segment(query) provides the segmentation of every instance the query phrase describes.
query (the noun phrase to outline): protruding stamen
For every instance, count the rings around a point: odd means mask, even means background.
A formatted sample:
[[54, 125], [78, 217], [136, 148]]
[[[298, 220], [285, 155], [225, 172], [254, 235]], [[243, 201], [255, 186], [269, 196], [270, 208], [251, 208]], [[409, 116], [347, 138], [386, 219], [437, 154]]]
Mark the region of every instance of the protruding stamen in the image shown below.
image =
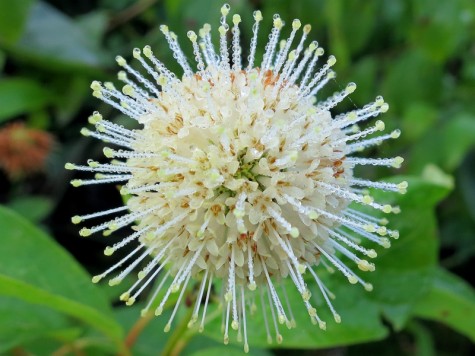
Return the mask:
[[[154, 56], [153, 52], [150, 46], [149, 47], [148, 45], [143, 48], [143, 52], [146, 57], [151, 61], [160, 74], [170, 82], [173, 83], [178, 81], [175, 74], [166, 68], [166, 66]], [[160, 80], [160, 85], [162, 86], [162, 90], [165, 89], [163, 83], [164, 85], [163, 81]]]
[[273, 305], [271, 295], [272, 294], [269, 285], [267, 285], [267, 292], [269, 303], [270, 308], [274, 325], [275, 330], [276, 334], [276, 340], [278, 344], [281, 344], [283, 339], [281, 333], [280, 335], [278, 324], [277, 322], [275, 313], [274, 308], [275, 307], [277, 311], [279, 311], [278, 310], [277, 306]]
[[199, 311], [201, 304], [204, 291], [207, 280], [208, 272], [208, 268], [206, 271], [205, 269], [205, 274], [200, 284], [199, 290], [192, 315], [188, 325], [189, 329], [198, 319]]
[[326, 250], [317, 244], [318, 243], [312, 242], [315, 246], [327, 259], [329, 261], [346, 277], [351, 284], [356, 284], [358, 281], [357, 275], [343, 263], [335, 256], [326, 251]]
[[331, 240], [331, 244], [335, 249], [339, 251], [344, 255], [356, 263], [359, 269], [363, 271], [373, 271], [376, 269], [375, 268], [374, 264], [367, 262], [369, 261], [363, 260], [361, 259], [344, 247], [337, 242], [333, 240]]
[[295, 238], [299, 236], [299, 231], [296, 227], [292, 227], [292, 226], [284, 217], [271, 207], [267, 207], [267, 210], [272, 217], [276, 222], [286, 230], [288, 234]]
[[186, 266], [186, 264], [182, 264], [184, 265], [181, 265], [170, 286], [167, 290], [161, 302], [157, 308], [155, 310], [155, 315], [158, 316], [162, 314], [164, 309], [164, 306], [173, 290], [176, 285], [176, 282], [182, 273]]
[[[158, 274], [166, 265], [168, 263], [169, 257], [167, 257], [155, 270], [143, 284], [143, 279], [137, 279], [135, 283], [124, 293], [121, 295], [120, 300], [125, 301], [128, 306], [132, 305], [136, 299], [142, 292], [151, 282], [155, 280], [155, 278]], [[129, 296], [139, 284], [143, 285], [135, 292], [133, 296]]]
[[360, 252], [361, 252], [371, 258], [375, 258], [377, 255], [376, 251], [372, 249], [367, 249], [361, 246], [340, 234], [335, 231], [329, 229], [325, 227], [324, 226], [324, 230], [328, 231], [332, 236], [346, 244], [348, 246]]
[[[264, 288], [260, 288], [260, 292], [261, 304], [264, 321], [267, 337], [267, 343], [270, 344], [272, 343], [272, 338], [271, 336], [269, 327], [267, 317], [266, 305], [263, 293]], [[272, 305], [273, 304], [270, 304], [270, 307], [273, 312]]]
[[193, 48], [193, 52], [195, 56], [195, 60], [197, 63], [197, 67], [200, 72], [204, 72], [205, 68], [205, 67], [197, 41], [197, 36], [195, 32], [193, 31], [188, 31], [187, 36], [188, 34], [188, 37], [192, 43]]
[[174, 56], [177, 61], [183, 69], [186, 76], [192, 76], [193, 72], [186, 59], [186, 58], [179, 45], [175, 34], [169, 31], [168, 26], [165, 25], [161, 25], [160, 28], [161, 31], [165, 36], [170, 48], [174, 54]]
[[244, 349], [245, 353], [249, 353], [249, 348], [247, 334], [246, 312], [245, 297], [245, 293], [244, 288], [245, 287], [241, 286], [241, 302], [242, 322], [243, 326], [244, 342]]
[[374, 188], [383, 190], [388, 191], [399, 192], [403, 194], [407, 191], [407, 189], [408, 185], [406, 181], [404, 181], [398, 184], [386, 182], [378, 182], [361, 179], [353, 178], [351, 180], [351, 184], [354, 185], [362, 186], [370, 188]]
[[94, 276], [92, 279], [93, 283], [97, 283], [98, 282], [103, 278], [115, 270], [136, 254], [139, 250], [141, 250], [144, 246], [145, 245], [141, 244], [137, 247], [127, 255], [118, 262], [112, 266], [104, 272], [102, 274]]
[[343, 91], [339, 92], [328, 98], [323, 102], [318, 104], [318, 106], [317, 106], [320, 110], [327, 111], [331, 109], [356, 90], [356, 84], [354, 83], [349, 83]]
[[248, 286], [249, 290], [254, 291], [256, 288], [256, 283], [254, 279], [254, 268], [252, 254], [251, 242], [249, 240], [247, 243], [248, 260], [249, 278], [249, 282]]
[[188, 283], [191, 276], [191, 274], [190, 272], [187, 276], [178, 298], [175, 304], [172, 314], [169, 319], [164, 329], [165, 333], [169, 331], [171, 327], [171, 323], [172, 323], [177, 311], [180, 304], [185, 291]]
[[259, 28], [259, 24], [262, 20], [263, 18], [261, 12], [262, 11], [256, 10], [253, 15], [255, 20], [255, 22], [252, 29], [253, 31], [253, 36], [251, 40], [250, 47], [250, 53], [248, 57], [248, 65], [247, 69], [248, 73], [251, 69], [253, 69], [255, 59], [255, 55], [257, 46], [257, 37]]
[[[313, 78], [308, 85], [304, 86], [303, 82], [308, 80], [307, 75], [308, 71], [305, 75], [300, 86], [302, 92], [301, 97], [307, 96], [311, 91], [314, 86], [317, 85], [320, 80], [327, 74], [330, 69], [336, 62], [336, 58], [333, 55], [329, 56], [326, 64], [315, 74]], [[314, 55], [315, 64], [318, 59], [318, 57], [322, 55], [323, 50], [320, 51], [318, 47], [315, 52], [315, 57]]]
[[263, 72], [267, 71], [270, 67], [273, 59], [277, 43], [279, 38], [280, 32], [284, 24], [280, 16], [276, 14], [273, 19], [273, 27], [269, 36], [269, 40], [265, 48], [265, 52], [262, 64]]
[[[134, 58], [138, 60], [145, 69], [154, 79], [157, 84], [158, 82], [159, 74], [142, 58], [140, 49], [136, 47], [133, 51], [133, 54]], [[156, 86], [149, 82], [145, 80], [143, 82], [140, 78], [139, 81], [143, 83], [156, 97], [160, 97], [160, 93]]]
[[278, 313], [279, 324], [280, 323], [284, 323], [287, 318], [286, 319], [285, 313], [279, 298], [277, 292], [276, 292], [271, 280], [265, 263], [261, 260], [262, 266], [264, 271], [267, 282], [268, 291], [270, 295], [271, 296], [275, 306]]
[[228, 333], [229, 328], [229, 324], [230, 308], [231, 301], [229, 299], [226, 304], [225, 319], [225, 324], [223, 341], [226, 346], [229, 342], [229, 331]]
[[[308, 80], [310, 80], [312, 74], [316, 64], [320, 56], [321, 57], [324, 53], [324, 52], [323, 48], [319, 47], [317, 42], [316, 45], [313, 58], [312, 59], [305, 72], [304, 76], [301, 81], [299, 86], [301, 87], [299, 88], [304, 88], [307, 86]], [[327, 68], [328, 69], [324, 69], [324, 74], [329, 69]]]
[[135, 259], [134, 261], [115, 277], [110, 280], [109, 281], [109, 285], [112, 285], [111, 286], [120, 284], [125, 277], [145, 258], [157, 247], [155, 245], [151, 245], [153, 246], [147, 248], [144, 253]]
[[168, 278], [170, 274], [170, 271], [167, 271], [167, 272], [157, 287], [154, 291], [147, 304], [145, 308], [141, 310], [141, 315], [144, 316], [147, 314], [151, 306], [156, 299], [157, 296], [160, 291]]
[[379, 158], [373, 159], [363, 158], [349, 157], [346, 161], [352, 165], [363, 165], [384, 166], [396, 168], [400, 168], [404, 160], [402, 157], [388, 158]]
[[203, 313], [201, 321], [199, 328], [199, 332], [202, 332], [204, 329], [204, 325], [206, 313], [207, 308], [211, 291], [213, 276], [212, 272], [209, 279], [208, 287], [207, 288], [207, 292], [204, 305]]
[[400, 130], [394, 130], [394, 131], [388, 134], [365, 140], [361, 141], [348, 145], [347, 149], [347, 153], [350, 154], [350, 153], [362, 151], [362, 150], [372, 146], [379, 145], [386, 140], [391, 139], [395, 139], [399, 137], [400, 135]]
[[230, 68], [229, 63], [229, 53], [228, 51], [226, 34], [229, 29], [229, 26], [226, 21], [226, 18], [229, 12], [230, 8], [228, 4], [224, 4], [221, 9], [222, 16], [220, 21], [221, 25], [218, 30], [220, 34], [220, 67], [226, 72], [228, 77]]
[[234, 245], [231, 245], [231, 258], [229, 264], [228, 281], [228, 285], [226, 295], [225, 297], [229, 303], [230, 300], [232, 303], [232, 314], [233, 320], [231, 325], [234, 330], [238, 330], [239, 323], [237, 311], [236, 298], [236, 294], [235, 271], [235, 262]]
[[289, 37], [286, 41], [286, 44], [275, 65], [274, 70], [273, 68], [274, 73], [279, 73], [281, 68], [283, 65], [289, 52], [290, 48], [295, 37], [295, 35], [297, 31], [301, 26], [301, 24], [300, 20], [296, 19], [292, 21], [292, 31]]
[[104, 253], [107, 256], [111, 256], [114, 252], [123, 247], [140, 236], [144, 235], [147, 231], [151, 229], [151, 226], [147, 226], [145, 227], [123, 239], [117, 243], [116, 242], [113, 246], [109, 246], [105, 248]]
[[240, 35], [239, 24], [241, 21], [241, 19], [240, 15], [236, 14], [234, 15], [233, 16], [233, 20], [232, 20], [234, 25], [232, 30], [233, 36], [233, 70], [237, 71], [241, 70], [241, 54], [242, 50], [239, 42], [240, 40]]
[[[132, 75], [141, 83], [154, 94], [159, 95], [159, 93], [156, 87], [148, 80], [137, 71], [131, 67], [127, 63], [123, 57], [117, 55], [116, 60], [119, 66], [123, 67], [126, 71]], [[134, 57], [136, 58], [140, 58], [140, 53], [136, 52], [141, 50], [136, 49], [135, 51], [134, 51]], [[143, 58], [141, 62], [143, 65]], [[146, 67], [150, 68], [149, 66]]]
[[281, 287], [282, 293], [284, 296], [284, 297], [288, 311], [290, 318], [291, 319], [287, 322], [287, 326], [289, 329], [294, 328], [296, 327], [296, 323], [292, 310], [291, 305], [285, 288], [281, 283]]

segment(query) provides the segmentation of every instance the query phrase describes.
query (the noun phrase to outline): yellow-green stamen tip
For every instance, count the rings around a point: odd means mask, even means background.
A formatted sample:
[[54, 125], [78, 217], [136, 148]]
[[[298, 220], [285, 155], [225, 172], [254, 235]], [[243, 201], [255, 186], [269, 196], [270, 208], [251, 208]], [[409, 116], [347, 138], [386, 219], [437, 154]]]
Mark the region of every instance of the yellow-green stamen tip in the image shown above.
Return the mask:
[[92, 231], [90, 229], [86, 228], [82, 228], [79, 233], [80, 235], [81, 236], [86, 237], [91, 235], [92, 233]]

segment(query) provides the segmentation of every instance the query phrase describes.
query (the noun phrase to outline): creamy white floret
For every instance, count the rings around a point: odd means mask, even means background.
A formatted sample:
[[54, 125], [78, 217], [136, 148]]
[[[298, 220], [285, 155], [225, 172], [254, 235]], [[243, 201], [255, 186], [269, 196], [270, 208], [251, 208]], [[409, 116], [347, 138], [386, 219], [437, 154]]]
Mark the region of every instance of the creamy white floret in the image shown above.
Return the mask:
[[[132, 243], [139, 245], [105, 272], [93, 278], [94, 283], [115, 273], [108, 283], [118, 284], [147, 258], [152, 257], [139, 272], [137, 282], [120, 296], [127, 305], [133, 304], [147, 286], [162, 274], [161, 280], [144, 309], [146, 314], [159, 292], [170, 282], [154, 314], [161, 315], [170, 294], [179, 292], [177, 303], [165, 328], [168, 332], [190, 280], [199, 280], [198, 292], [189, 326], [200, 321], [199, 329], [203, 330], [214, 279], [222, 279], [224, 287], [220, 297], [223, 305], [224, 343], [229, 341], [229, 327], [243, 332], [245, 352], [249, 350], [246, 329], [248, 304], [255, 309], [254, 294], [261, 300], [268, 340], [272, 340], [270, 326], [274, 325], [277, 343], [282, 341], [278, 323], [296, 327], [285, 289], [277, 288], [284, 278], [290, 278], [299, 293], [312, 321], [324, 330], [327, 324], [319, 317], [303, 274], [309, 271], [336, 321], [342, 321], [331, 302], [333, 296], [314, 269], [321, 263], [329, 270], [339, 270], [352, 284], [359, 283], [369, 292], [373, 288], [340, 258], [348, 260], [362, 272], [375, 271], [375, 265], [364, 258], [376, 258], [376, 251], [359, 245], [363, 238], [387, 248], [390, 244], [389, 237], [398, 238], [399, 232], [386, 228], [387, 221], [359, 211], [356, 206], [364, 205], [386, 213], [398, 213], [400, 208], [375, 201], [368, 193], [369, 188], [405, 193], [408, 183], [375, 182], [354, 177], [353, 170], [356, 165], [373, 165], [399, 168], [403, 160], [399, 157], [378, 159], [357, 157], [353, 154], [399, 136], [400, 130], [377, 136], [386, 127], [380, 119], [366, 129], [360, 129], [359, 124], [388, 110], [388, 106], [380, 96], [363, 108], [333, 117], [331, 110], [355, 90], [356, 85], [350, 82], [345, 89], [324, 100], [316, 100], [320, 90], [335, 77], [332, 67], [337, 60], [331, 55], [321, 67], [316, 66], [324, 52], [316, 41], [305, 45], [311, 26], [304, 25], [299, 41], [300, 20], [293, 20], [289, 37], [277, 45], [285, 22], [276, 14], [262, 62], [256, 67], [256, 47], [262, 14], [256, 10], [247, 66], [243, 66], [240, 39], [240, 15], [233, 15], [231, 27], [226, 21], [231, 8], [223, 5], [219, 30], [219, 49], [212, 46], [211, 25], [206, 24], [198, 33], [188, 32], [197, 69], [190, 65], [177, 40], [177, 36], [165, 26], [160, 27], [183, 73], [181, 80], [156, 57], [149, 46], [133, 50], [133, 56], [148, 74], [144, 76], [119, 56], [116, 61], [123, 69], [117, 78], [125, 84], [120, 91], [111, 83], [92, 82], [93, 95], [140, 123], [141, 129], [129, 130], [95, 113], [88, 120], [97, 130], [82, 129], [81, 133], [115, 145], [104, 149], [104, 154], [112, 162], [101, 163], [90, 160], [83, 166], [68, 163], [65, 168], [96, 173], [94, 179], [71, 181], [74, 186], [107, 183], [122, 184], [121, 193], [130, 196], [125, 206], [72, 218], [73, 224], [121, 212], [122, 216], [79, 231], [83, 237], [99, 232], [106, 234], [133, 224], [133, 233], [105, 249], [107, 256]], [[268, 321], [265, 305], [269, 303], [272, 321]]]

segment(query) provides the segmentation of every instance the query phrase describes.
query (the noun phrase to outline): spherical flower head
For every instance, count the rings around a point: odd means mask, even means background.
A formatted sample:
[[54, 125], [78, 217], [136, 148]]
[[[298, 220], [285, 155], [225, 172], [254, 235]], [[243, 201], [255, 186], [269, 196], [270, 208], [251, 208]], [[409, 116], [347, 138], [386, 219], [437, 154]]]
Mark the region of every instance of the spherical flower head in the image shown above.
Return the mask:
[[48, 156], [54, 144], [54, 138], [48, 133], [38, 129], [33, 129], [26, 127], [22, 122], [17, 122], [6, 125], [0, 129], [0, 166], [8, 175], [11, 179], [17, 179], [43, 170]]
[[[344, 257], [363, 271], [375, 271], [375, 265], [367, 260], [376, 257], [375, 250], [359, 246], [358, 239], [365, 239], [389, 248], [389, 237], [397, 238], [399, 233], [384, 226], [386, 222], [360, 211], [349, 203], [354, 202], [387, 213], [397, 212], [398, 208], [375, 201], [367, 192], [367, 188], [404, 192], [408, 185], [371, 181], [354, 177], [353, 170], [358, 165], [401, 166], [401, 157], [377, 159], [354, 157], [354, 153], [399, 136], [399, 131], [374, 136], [386, 128], [380, 119], [364, 130], [356, 125], [385, 112], [389, 107], [380, 96], [363, 108], [334, 117], [330, 111], [356, 89], [354, 82], [325, 100], [316, 99], [317, 93], [336, 76], [331, 68], [337, 60], [331, 55], [322, 66], [316, 66], [324, 53], [316, 42], [306, 43], [311, 26], [305, 25], [300, 36], [301, 21], [293, 20], [288, 38], [277, 47], [284, 21], [276, 14], [262, 62], [255, 66], [256, 40], [263, 14], [256, 10], [247, 66], [243, 66], [239, 27], [240, 15], [232, 15], [232, 25], [228, 24], [229, 6], [221, 8], [221, 24], [218, 30], [219, 48], [212, 46], [210, 25], [206, 24], [198, 33], [188, 32], [197, 68], [192, 69], [175, 36], [165, 25], [160, 28], [184, 74], [180, 79], [155, 57], [150, 47], [133, 50], [133, 56], [150, 76], [143, 76], [122, 57], [117, 57], [117, 62], [123, 69], [118, 78], [126, 84], [119, 91], [113, 84], [95, 82], [91, 85], [94, 95], [138, 122], [142, 129], [128, 130], [94, 113], [89, 119], [97, 131], [85, 129], [81, 132], [118, 146], [104, 148], [104, 155], [113, 160], [108, 165], [89, 160], [87, 167], [68, 164], [66, 168], [97, 172], [94, 180], [73, 180], [73, 185], [123, 182], [121, 193], [129, 196], [126, 206], [73, 218], [74, 223], [110, 214], [123, 213], [119, 218], [79, 231], [84, 237], [100, 231], [107, 234], [134, 223], [134, 233], [104, 250], [107, 256], [135, 240], [139, 246], [118, 263], [93, 279], [95, 283], [128, 263], [109, 283], [118, 285], [147, 255], [152, 258], [138, 274], [138, 281], [120, 297], [129, 305], [133, 304], [147, 285], [157, 278], [162, 280], [154, 294], [164, 288], [165, 292], [154, 312], [160, 316], [171, 293], [179, 293], [178, 301], [165, 328], [168, 332], [190, 280], [198, 281], [198, 293], [189, 326], [199, 322], [199, 329], [203, 329], [213, 281], [221, 279], [224, 287], [220, 296], [224, 309], [224, 342], [228, 342], [230, 329], [243, 330], [245, 351], [249, 349], [247, 340], [248, 300], [256, 292], [262, 296], [261, 303], [270, 305], [275, 324], [295, 325], [284, 288], [282, 293], [276, 287], [285, 279], [291, 279], [311, 320], [323, 329], [327, 327], [312, 304], [311, 294], [302, 274], [309, 272], [337, 322], [342, 320], [330, 301], [331, 294], [315, 270], [320, 263], [338, 270], [353, 284], [359, 283], [368, 291], [373, 288], [339, 257]], [[154, 300], [153, 296], [144, 310], [148, 311]], [[283, 339], [276, 328], [278, 343]], [[272, 334], [266, 322], [268, 338]], [[168, 279], [170, 288], [163, 287]]]

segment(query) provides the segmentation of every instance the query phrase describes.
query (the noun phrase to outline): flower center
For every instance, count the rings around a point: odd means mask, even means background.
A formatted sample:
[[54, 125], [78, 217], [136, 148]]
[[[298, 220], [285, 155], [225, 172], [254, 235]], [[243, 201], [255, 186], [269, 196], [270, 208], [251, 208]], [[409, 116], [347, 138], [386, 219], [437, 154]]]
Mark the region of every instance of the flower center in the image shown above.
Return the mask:
[[[263, 263], [270, 273], [285, 276], [288, 272], [290, 258], [315, 264], [319, 255], [312, 244], [303, 249], [297, 248], [298, 240], [285, 242], [302, 234], [314, 236], [310, 221], [318, 219], [318, 215], [310, 206], [336, 214], [348, 205], [344, 198], [334, 194], [328, 187], [346, 187], [353, 169], [345, 169], [345, 143], [342, 131], [332, 126], [332, 119], [328, 110], [317, 110], [312, 101], [301, 98], [298, 87], [290, 85], [281, 77], [256, 69], [246, 72], [209, 67], [205, 76], [191, 76], [169, 86], [169, 90], [161, 93], [159, 98], [151, 103], [155, 109], [154, 114], [138, 118], [145, 128], [137, 132], [137, 139], [133, 142], [135, 151], [145, 153], [127, 158], [127, 166], [131, 168], [132, 177], [127, 184], [127, 191], [134, 195], [128, 202], [129, 209], [138, 217], [148, 215], [140, 221], [139, 229], [152, 225], [156, 232], [150, 240], [142, 239], [147, 247], [169, 243], [170, 253], [186, 265], [190, 255], [202, 260], [218, 276], [225, 277], [230, 245], [238, 262], [250, 253], [256, 265], [256, 270], [239, 262], [236, 267], [236, 282], [247, 285], [252, 280], [264, 280]], [[286, 249], [288, 242], [295, 250], [291, 258]], [[322, 241], [327, 237], [324, 229], [318, 234]], [[324, 225], [331, 228], [335, 223], [326, 219]], [[201, 247], [203, 252], [194, 252]]]

